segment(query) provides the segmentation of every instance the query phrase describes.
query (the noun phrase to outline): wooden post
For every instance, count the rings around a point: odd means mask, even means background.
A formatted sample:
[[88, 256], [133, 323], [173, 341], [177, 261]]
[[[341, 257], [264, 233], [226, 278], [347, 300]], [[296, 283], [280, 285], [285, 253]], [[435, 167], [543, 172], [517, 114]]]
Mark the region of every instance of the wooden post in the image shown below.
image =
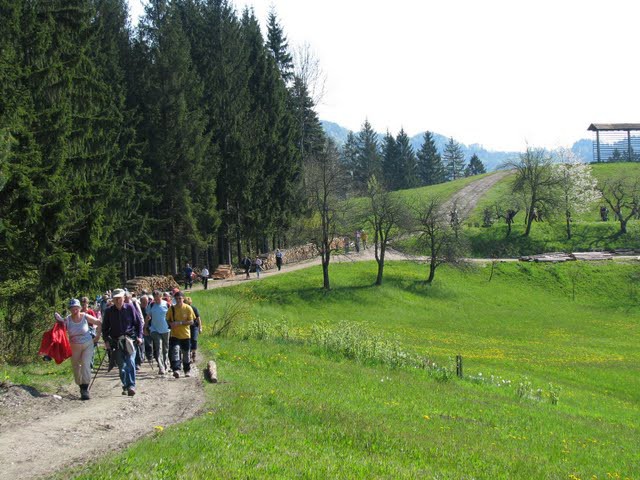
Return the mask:
[[462, 357], [461, 355], [457, 355], [456, 358], [456, 373], [459, 378], [463, 378], [463, 370]]

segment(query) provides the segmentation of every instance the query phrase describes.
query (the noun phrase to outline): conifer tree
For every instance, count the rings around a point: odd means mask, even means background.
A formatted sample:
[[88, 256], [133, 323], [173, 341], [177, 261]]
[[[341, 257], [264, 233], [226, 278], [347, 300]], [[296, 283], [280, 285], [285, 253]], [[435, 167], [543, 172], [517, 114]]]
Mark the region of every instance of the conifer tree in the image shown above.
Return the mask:
[[486, 169], [485, 169], [484, 165], [477, 155], [478, 154], [473, 154], [467, 166], [464, 171], [465, 176], [470, 176], [482, 174], [486, 173]]
[[[145, 98], [147, 147], [145, 153], [145, 162], [151, 169], [150, 181], [154, 192], [158, 197], [156, 212], [158, 218], [168, 221], [164, 240], [168, 248], [171, 270], [176, 273], [181, 247], [194, 245], [205, 246], [205, 236], [198, 226], [204, 220], [215, 221], [215, 175], [216, 159], [212, 151], [209, 136], [205, 131], [206, 121], [202, 106], [203, 86], [192, 64], [188, 39], [184, 33], [180, 16], [174, 7], [159, 1], [150, 6], [141, 27], [150, 57], [145, 75], [148, 88]], [[193, 202], [196, 195], [200, 197], [201, 202]]]
[[357, 167], [354, 173], [354, 180], [360, 192], [366, 192], [369, 179], [373, 176], [380, 177], [382, 174], [382, 165], [377, 134], [372, 127], [368, 120], [365, 120], [357, 137], [358, 144]]
[[398, 178], [399, 170], [398, 166], [399, 160], [399, 155], [397, 143], [395, 139], [388, 130], [382, 142], [382, 170], [384, 181], [384, 185], [387, 190], [392, 191], [396, 190], [400, 188], [400, 183]]
[[417, 153], [417, 175], [421, 185], [432, 185], [444, 182], [444, 170], [441, 157], [437, 150], [434, 138], [431, 132], [428, 131], [424, 133], [422, 146]]
[[269, 12], [267, 24], [267, 47], [274, 59], [281, 76], [285, 83], [289, 83], [293, 77], [293, 60], [288, 48], [288, 43], [286, 37], [282, 28], [278, 22], [277, 16], [274, 7]]
[[402, 189], [411, 188], [417, 186], [418, 182], [416, 170], [417, 168], [415, 153], [410, 143], [410, 140], [404, 129], [401, 129], [396, 139], [398, 155], [397, 178], [397, 182], [398, 188]]
[[448, 143], [446, 145], [442, 157], [445, 168], [447, 180], [455, 180], [462, 177], [464, 172], [464, 156], [461, 145], [451, 137]]
[[350, 179], [351, 189], [355, 191], [357, 190], [354, 177], [357, 168], [358, 154], [358, 144], [356, 135], [351, 131], [349, 131], [345, 142], [340, 151], [341, 155], [341, 160], [346, 172], [347, 178]]
[[302, 156], [303, 162], [307, 155], [314, 155], [323, 151], [326, 138], [316, 111], [314, 110], [315, 105], [311, 97], [307, 86], [301, 77], [294, 76], [293, 84], [290, 90], [290, 107], [297, 124], [297, 144]]

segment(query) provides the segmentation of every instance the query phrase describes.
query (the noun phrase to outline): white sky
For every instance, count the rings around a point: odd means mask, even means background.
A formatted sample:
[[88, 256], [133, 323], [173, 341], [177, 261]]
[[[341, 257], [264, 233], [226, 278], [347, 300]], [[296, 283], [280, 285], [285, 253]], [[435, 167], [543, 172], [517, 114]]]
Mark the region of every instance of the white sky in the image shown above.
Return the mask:
[[[492, 150], [523, 150], [526, 145], [545, 147], [569, 146], [579, 138], [590, 138], [587, 128], [590, 123], [640, 122], [639, 70], [637, 33], [640, 16], [640, 1], [633, 0], [399, 0], [233, 0], [239, 12], [246, 5], [253, 6], [265, 34], [268, 9], [273, 5], [291, 47], [307, 43], [315, 53], [326, 76], [325, 95], [317, 110], [321, 118], [358, 132], [366, 117], [376, 131], [397, 133], [401, 127], [411, 136], [427, 129], [451, 137], [464, 144], [479, 143]], [[133, 15], [143, 10], [137, 4], [143, 0], [130, 0]]]

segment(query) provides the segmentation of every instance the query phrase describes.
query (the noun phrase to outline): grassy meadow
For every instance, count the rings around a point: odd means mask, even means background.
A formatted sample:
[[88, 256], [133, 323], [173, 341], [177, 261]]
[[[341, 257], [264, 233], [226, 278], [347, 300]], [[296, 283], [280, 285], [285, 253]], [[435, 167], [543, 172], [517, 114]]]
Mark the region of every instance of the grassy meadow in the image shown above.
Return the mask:
[[[383, 286], [374, 288], [375, 263], [331, 265], [333, 291], [322, 293], [320, 266], [233, 287], [192, 294], [210, 329], [215, 317], [240, 305], [235, 331], [225, 338], [201, 336], [201, 358], [216, 358], [221, 384], [205, 385], [208, 402], [202, 416], [177, 426], [160, 428], [125, 451], [63, 475], [81, 478], [230, 478], [516, 478], [575, 479], [640, 478], [640, 351], [638, 262], [608, 263], [538, 264], [503, 263], [469, 267], [465, 270], [439, 269], [433, 286], [425, 285], [426, 266], [410, 262], [389, 262]], [[455, 378], [454, 355], [463, 356], [464, 379]]]
[[[640, 222], [633, 220], [629, 222], [626, 235], [619, 235], [620, 224], [614, 220], [613, 212], [609, 214], [610, 219], [607, 223], [600, 221], [599, 209], [603, 202], [595, 202], [588, 211], [575, 216], [572, 223], [572, 239], [567, 239], [564, 214], [557, 214], [540, 222], [535, 222], [528, 237], [523, 236], [525, 229], [523, 212], [519, 212], [513, 225], [511, 235], [507, 237], [507, 226], [503, 220], [496, 221], [491, 228], [481, 228], [484, 208], [491, 208], [510, 193], [513, 176], [509, 175], [498, 182], [479, 202], [465, 222], [465, 233], [470, 241], [472, 255], [479, 257], [516, 257], [520, 255], [559, 251], [583, 251], [606, 250], [621, 248], [640, 248]], [[640, 177], [640, 163], [619, 163], [617, 164], [592, 164], [592, 174], [600, 181], [620, 176]]]

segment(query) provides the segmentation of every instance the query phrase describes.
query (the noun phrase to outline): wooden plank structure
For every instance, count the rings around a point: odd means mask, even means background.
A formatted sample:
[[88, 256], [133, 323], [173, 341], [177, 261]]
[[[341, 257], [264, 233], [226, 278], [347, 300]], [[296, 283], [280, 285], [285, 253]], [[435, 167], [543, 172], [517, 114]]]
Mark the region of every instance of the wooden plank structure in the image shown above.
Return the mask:
[[[640, 151], [640, 133], [633, 135], [630, 132], [640, 132], [640, 123], [619, 123], [615, 124], [591, 124], [587, 130], [596, 132], [596, 138], [593, 147], [593, 160], [596, 162], [609, 161], [609, 159], [616, 161], [635, 161]], [[601, 132], [604, 132], [604, 143], [601, 138]], [[626, 141], [625, 143], [624, 132], [626, 132]]]

